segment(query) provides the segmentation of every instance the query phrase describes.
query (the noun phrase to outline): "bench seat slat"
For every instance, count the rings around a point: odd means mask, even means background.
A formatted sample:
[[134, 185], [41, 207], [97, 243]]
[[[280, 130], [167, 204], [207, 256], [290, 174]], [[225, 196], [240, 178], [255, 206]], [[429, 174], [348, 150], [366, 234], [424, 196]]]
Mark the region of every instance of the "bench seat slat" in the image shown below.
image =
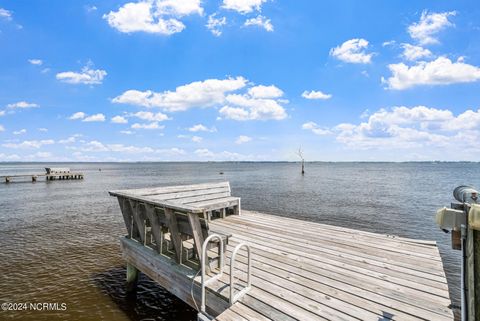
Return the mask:
[[206, 211], [214, 210], [224, 208], [231, 207], [239, 204], [239, 200], [241, 200], [237, 197], [225, 197], [217, 199], [202, 202], [190, 203], [185, 205], [187, 205], [202, 209]]
[[184, 203], [186, 205], [194, 207], [201, 207], [205, 205], [209, 205], [217, 203], [221, 203], [229, 201], [237, 200], [240, 198], [236, 197], [228, 196], [226, 197], [222, 197], [214, 199], [202, 201], [196, 201]]
[[230, 192], [227, 188], [223, 187], [219, 187], [221, 188], [215, 188], [198, 190], [194, 191], [187, 192], [171, 193], [165, 194], [145, 195], [143, 196], [147, 196], [157, 200], [170, 200], [170, 201], [174, 200], [187, 198], [214, 194], [221, 193], [226, 193], [230, 196]]
[[186, 198], [167, 200], [173, 203], [187, 204], [199, 202], [205, 202], [222, 198], [229, 197], [231, 196], [230, 193], [224, 193], [218, 193], [199, 196]]

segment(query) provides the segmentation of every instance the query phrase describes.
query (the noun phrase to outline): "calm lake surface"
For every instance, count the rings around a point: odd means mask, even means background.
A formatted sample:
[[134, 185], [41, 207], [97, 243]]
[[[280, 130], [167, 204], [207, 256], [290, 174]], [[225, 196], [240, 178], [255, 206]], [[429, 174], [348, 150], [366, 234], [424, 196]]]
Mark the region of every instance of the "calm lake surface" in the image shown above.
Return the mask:
[[116, 199], [108, 195], [107, 190], [229, 180], [233, 195], [242, 197], [242, 208], [367, 231], [413, 238], [436, 240], [441, 252], [449, 283], [453, 304], [460, 305], [460, 251], [450, 250], [450, 235], [444, 233], [434, 224], [435, 209], [451, 204], [453, 189], [458, 185], [467, 184], [480, 185], [480, 164], [474, 163], [307, 163], [305, 177], [300, 176], [299, 164], [289, 163], [126, 163], [22, 164], [2, 163], [0, 167], [0, 175], [19, 173], [41, 173], [46, 166], [65, 167], [84, 172], [85, 180], [44, 182], [42, 178], [34, 184], [28, 181], [0, 185], [0, 302], [31, 302], [66, 303], [67, 310], [43, 312], [33, 311], [0, 312], [1, 320], [196, 320], [196, 312], [145, 277], [141, 277], [136, 298], [127, 298], [124, 289], [125, 268], [119, 247], [119, 239], [126, 231]]

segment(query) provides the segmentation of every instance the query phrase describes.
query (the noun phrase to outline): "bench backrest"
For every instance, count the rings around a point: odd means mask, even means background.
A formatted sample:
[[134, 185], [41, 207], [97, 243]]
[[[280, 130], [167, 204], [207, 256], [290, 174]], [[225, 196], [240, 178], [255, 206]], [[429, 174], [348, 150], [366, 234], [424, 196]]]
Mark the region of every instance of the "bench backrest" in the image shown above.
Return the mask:
[[[148, 219], [145, 206], [149, 206], [144, 203], [140, 201], [130, 200], [127, 198], [119, 197], [118, 200], [124, 216], [131, 216], [130, 219], [125, 221], [128, 230], [132, 227], [128, 224], [131, 219], [132, 221], [134, 215], [140, 215], [140, 220]], [[173, 211], [176, 218], [178, 231], [182, 234], [185, 235], [193, 236], [193, 232], [186, 214], [181, 212]], [[168, 226], [168, 224], [164, 209], [161, 207], [154, 206], [154, 214], [159, 225], [164, 227]], [[200, 215], [199, 217], [203, 236], [206, 238], [209, 232], [208, 220]], [[152, 226], [152, 222], [149, 221], [149, 226]], [[135, 226], [137, 224], [134, 222]]]
[[175, 186], [144, 189], [140, 189], [129, 191], [132, 195], [141, 196], [145, 196], [154, 201], [167, 201], [173, 203], [181, 203], [179, 204], [190, 202], [207, 200], [231, 196], [230, 186], [229, 182], [221, 182], [217, 183], [199, 184], [193, 185]]
[[[142, 210], [146, 203], [151, 204], [155, 207], [155, 213], [158, 219], [158, 223], [164, 226], [168, 225], [166, 219], [164, 211], [161, 205], [163, 202], [172, 204], [182, 204], [188, 202], [210, 200], [231, 196], [230, 183], [225, 181], [223, 182], [189, 185], [134, 189], [122, 191], [112, 191], [110, 194], [118, 197], [123, 212], [128, 208], [123, 202], [127, 200], [140, 207]], [[192, 230], [186, 213], [180, 210], [175, 210], [175, 214], [177, 221], [179, 233], [192, 236]], [[208, 235], [209, 230], [208, 223], [208, 218], [200, 214], [196, 214], [199, 215], [202, 232], [205, 239]], [[182, 206], [189, 207], [184, 205], [179, 205], [180, 209]], [[129, 215], [133, 213], [123, 213]]]

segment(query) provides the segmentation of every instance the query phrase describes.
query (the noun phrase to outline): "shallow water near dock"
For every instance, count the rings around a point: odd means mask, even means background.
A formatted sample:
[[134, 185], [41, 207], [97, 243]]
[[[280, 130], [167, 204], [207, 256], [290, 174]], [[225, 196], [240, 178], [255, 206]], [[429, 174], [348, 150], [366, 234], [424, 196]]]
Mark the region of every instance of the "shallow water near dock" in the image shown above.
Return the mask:
[[444, 233], [434, 224], [435, 209], [451, 204], [453, 188], [465, 184], [480, 185], [480, 163], [306, 163], [306, 175], [300, 175], [300, 165], [293, 163], [116, 163], [24, 164], [0, 163], [0, 175], [28, 173], [41, 173], [46, 166], [67, 167], [84, 173], [85, 180], [54, 181], [45, 182], [41, 176], [36, 183], [16, 181], [0, 185], [0, 303], [66, 303], [66, 311], [0, 311], [0, 319], [31, 320], [196, 320], [196, 311], [142, 275], [136, 297], [128, 297], [125, 292], [125, 267], [119, 247], [119, 239], [126, 231], [116, 198], [108, 196], [107, 190], [185, 184], [226, 180], [230, 181], [233, 195], [242, 197], [242, 208], [267, 213], [373, 232], [437, 241], [446, 271], [453, 305], [460, 305], [460, 251], [451, 250], [450, 235]]

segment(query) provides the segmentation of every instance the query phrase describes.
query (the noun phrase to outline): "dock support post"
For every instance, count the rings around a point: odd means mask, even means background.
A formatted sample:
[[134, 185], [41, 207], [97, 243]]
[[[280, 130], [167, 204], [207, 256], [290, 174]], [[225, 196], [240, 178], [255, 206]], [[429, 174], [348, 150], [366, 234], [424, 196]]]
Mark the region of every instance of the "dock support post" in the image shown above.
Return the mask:
[[475, 230], [473, 234], [474, 240], [474, 265], [475, 273], [474, 271], [475, 291], [475, 320], [480, 320], [480, 314], [478, 310], [480, 307], [480, 251], [480, 231]]
[[126, 276], [126, 291], [127, 293], [131, 293], [136, 291], [138, 281], [139, 273], [138, 269], [136, 267], [129, 263], [127, 263]]
[[239, 198], [238, 203], [238, 205], [234, 207], [234, 215], [241, 215], [241, 201]]
[[467, 307], [468, 315], [467, 320], [477, 321], [480, 320], [479, 306], [480, 302], [480, 231], [471, 229], [469, 229], [467, 233], [467, 245], [466, 252], [467, 258], [466, 262], [467, 266], [467, 290], [468, 288], [467, 297]]

